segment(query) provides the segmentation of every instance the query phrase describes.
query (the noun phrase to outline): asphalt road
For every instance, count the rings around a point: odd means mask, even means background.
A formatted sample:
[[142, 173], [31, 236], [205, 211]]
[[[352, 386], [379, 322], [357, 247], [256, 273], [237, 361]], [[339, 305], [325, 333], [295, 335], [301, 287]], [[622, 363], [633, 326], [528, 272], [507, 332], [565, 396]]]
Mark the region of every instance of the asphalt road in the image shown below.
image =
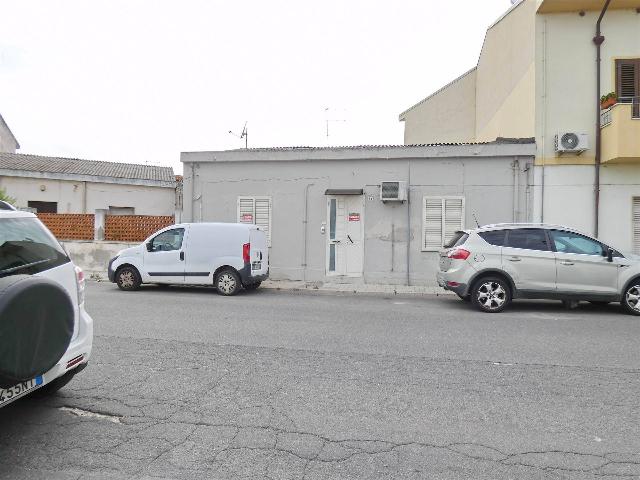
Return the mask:
[[575, 311], [564, 310], [558, 302], [520, 302], [501, 315], [479, 314], [455, 297], [401, 297], [335, 295], [261, 290], [225, 299], [206, 289], [148, 287], [136, 293], [123, 293], [111, 284], [90, 283], [86, 302], [96, 324], [92, 364], [57, 395], [43, 400], [24, 399], [0, 411], [0, 478], [23, 479], [423, 479], [601, 479], [640, 478], [640, 319], [622, 313], [618, 306], [596, 307], [585, 304]]

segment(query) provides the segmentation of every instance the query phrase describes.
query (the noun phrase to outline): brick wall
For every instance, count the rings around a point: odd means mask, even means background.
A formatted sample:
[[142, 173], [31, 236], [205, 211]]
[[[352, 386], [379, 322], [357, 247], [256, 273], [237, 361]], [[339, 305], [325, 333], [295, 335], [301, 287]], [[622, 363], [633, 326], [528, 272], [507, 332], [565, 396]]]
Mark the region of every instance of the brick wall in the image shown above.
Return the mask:
[[141, 216], [137, 215], [125, 216], [107, 215], [105, 223], [105, 240], [112, 241], [140, 242], [144, 240], [153, 233], [158, 230], [174, 223], [174, 216]]
[[71, 240], [94, 240], [94, 214], [69, 214], [39, 213], [38, 217], [58, 239]]

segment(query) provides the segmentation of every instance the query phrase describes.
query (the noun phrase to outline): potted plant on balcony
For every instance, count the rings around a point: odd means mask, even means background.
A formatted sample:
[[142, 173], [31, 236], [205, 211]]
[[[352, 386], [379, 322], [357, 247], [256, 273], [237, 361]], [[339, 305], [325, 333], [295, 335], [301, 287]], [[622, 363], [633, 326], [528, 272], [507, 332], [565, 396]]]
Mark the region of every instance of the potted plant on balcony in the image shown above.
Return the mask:
[[615, 92], [611, 92], [601, 97], [601, 109], [603, 110], [607, 109], [611, 107], [617, 103], [617, 97]]

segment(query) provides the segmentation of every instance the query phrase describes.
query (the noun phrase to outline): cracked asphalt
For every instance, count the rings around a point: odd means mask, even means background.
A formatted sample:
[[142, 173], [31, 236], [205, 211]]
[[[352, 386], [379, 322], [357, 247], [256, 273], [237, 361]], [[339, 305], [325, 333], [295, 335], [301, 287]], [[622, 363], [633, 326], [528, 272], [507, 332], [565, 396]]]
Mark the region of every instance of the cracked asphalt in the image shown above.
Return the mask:
[[134, 293], [123, 293], [109, 283], [89, 283], [86, 304], [96, 323], [92, 364], [57, 395], [44, 399], [26, 398], [0, 410], [0, 478], [15, 479], [419, 479], [640, 479], [640, 319], [622, 314], [618, 306], [598, 307], [583, 303], [578, 310], [564, 310], [558, 302], [520, 302], [500, 315], [479, 314], [455, 297], [392, 297], [261, 290], [226, 299], [208, 289], [149, 287]]

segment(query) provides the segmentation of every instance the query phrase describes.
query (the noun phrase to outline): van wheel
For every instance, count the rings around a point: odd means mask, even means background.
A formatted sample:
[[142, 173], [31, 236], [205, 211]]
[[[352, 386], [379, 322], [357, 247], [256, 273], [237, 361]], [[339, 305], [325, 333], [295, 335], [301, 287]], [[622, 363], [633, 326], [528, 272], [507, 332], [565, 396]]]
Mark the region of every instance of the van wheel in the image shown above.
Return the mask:
[[640, 315], [640, 284], [634, 282], [627, 288], [622, 299], [621, 303], [627, 312], [634, 315]]
[[255, 282], [257, 283], [248, 284], [244, 285], [245, 290], [251, 291], [259, 288], [261, 284], [261, 282]]
[[219, 294], [226, 296], [230, 296], [235, 295], [239, 291], [241, 284], [239, 276], [234, 270], [230, 269], [224, 269], [216, 275], [215, 286]]
[[491, 276], [480, 278], [473, 286], [471, 296], [471, 300], [475, 307], [484, 312], [491, 313], [498, 313], [505, 309], [511, 302], [511, 294], [510, 289], [506, 281], [499, 277]]
[[132, 291], [136, 290], [140, 287], [141, 283], [141, 279], [138, 271], [133, 267], [123, 267], [116, 272], [116, 283], [119, 288], [124, 291]]

